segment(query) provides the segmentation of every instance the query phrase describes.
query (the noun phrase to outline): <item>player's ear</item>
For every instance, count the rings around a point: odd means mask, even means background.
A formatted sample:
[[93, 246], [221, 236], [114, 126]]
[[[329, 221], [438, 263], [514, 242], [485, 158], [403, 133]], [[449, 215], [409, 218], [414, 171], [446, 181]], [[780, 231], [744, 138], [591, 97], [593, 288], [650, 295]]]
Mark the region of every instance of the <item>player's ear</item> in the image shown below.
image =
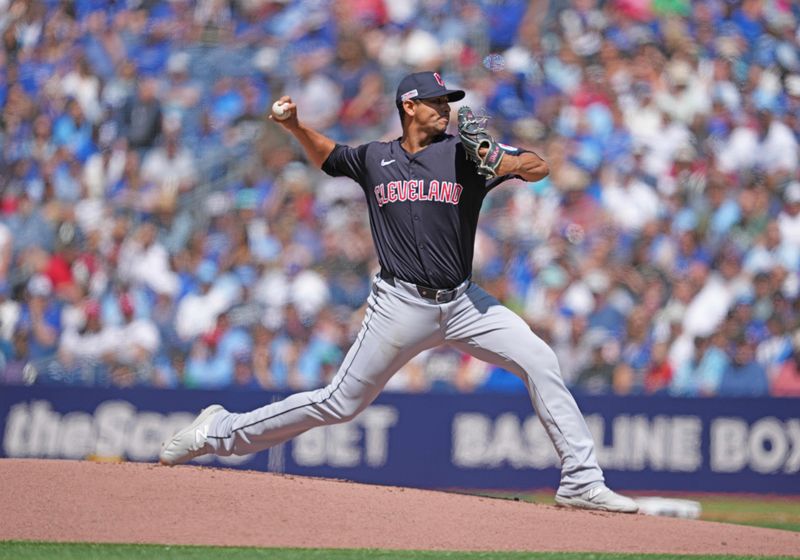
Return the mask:
[[407, 100], [402, 103], [404, 112], [411, 117], [414, 115], [416, 107], [416, 100]]

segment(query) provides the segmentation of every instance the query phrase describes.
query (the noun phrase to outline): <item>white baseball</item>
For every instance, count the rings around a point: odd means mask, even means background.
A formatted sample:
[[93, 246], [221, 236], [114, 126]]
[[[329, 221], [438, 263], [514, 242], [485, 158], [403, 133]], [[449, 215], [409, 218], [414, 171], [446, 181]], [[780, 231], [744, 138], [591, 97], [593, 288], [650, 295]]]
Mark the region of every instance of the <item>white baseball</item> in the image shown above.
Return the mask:
[[284, 120], [289, 118], [290, 114], [288, 103], [281, 103], [277, 100], [272, 106], [273, 117], [278, 120]]

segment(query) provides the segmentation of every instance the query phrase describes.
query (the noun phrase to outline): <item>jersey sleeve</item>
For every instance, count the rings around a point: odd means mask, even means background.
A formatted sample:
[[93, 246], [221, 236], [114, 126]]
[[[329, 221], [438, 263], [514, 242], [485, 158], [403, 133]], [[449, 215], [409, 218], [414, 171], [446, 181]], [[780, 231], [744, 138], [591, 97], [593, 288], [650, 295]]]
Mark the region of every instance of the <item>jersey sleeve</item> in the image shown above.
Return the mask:
[[367, 144], [354, 148], [341, 144], [337, 144], [334, 149], [322, 165], [322, 170], [329, 175], [334, 177], [347, 176], [360, 184], [362, 178], [365, 175]]
[[[523, 178], [515, 174], [507, 174], [487, 180], [485, 189], [490, 190], [510, 179], [521, 179]], [[513, 155], [519, 155], [527, 152], [532, 154], [531, 150], [522, 149], [500, 143], [497, 144], [507, 153]]]

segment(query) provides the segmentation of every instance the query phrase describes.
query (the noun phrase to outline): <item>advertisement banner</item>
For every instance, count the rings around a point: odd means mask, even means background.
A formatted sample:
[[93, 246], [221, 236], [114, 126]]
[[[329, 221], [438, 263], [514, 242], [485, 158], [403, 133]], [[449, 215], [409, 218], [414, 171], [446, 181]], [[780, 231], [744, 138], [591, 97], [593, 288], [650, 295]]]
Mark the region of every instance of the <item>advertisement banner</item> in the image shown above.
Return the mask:
[[[454, 488], [500, 490], [519, 490], [557, 487], [559, 475], [557, 455], [525, 395], [479, 394], [384, 394], [350, 423], [312, 429], [289, 443], [245, 457], [201, 458], [199, 464], [345, 479], [361, 482], [428, 488]], [[597, 444], [597, 454], [609, 485], [619, 490], [647, 490], [800, 494], [800, 399], [686, 399], [663, 397], [608, 397], [577, 397]], [[178, 391], [146, 389], [123, 390], [45, 386], [20, 387], [0, 386], [0, 456], [156, 462], [161, 441], [192, 420], [202, 407], [218, 402], [233, 412], [248, 411], [284, 397], [280, 393], [232, 391]]]

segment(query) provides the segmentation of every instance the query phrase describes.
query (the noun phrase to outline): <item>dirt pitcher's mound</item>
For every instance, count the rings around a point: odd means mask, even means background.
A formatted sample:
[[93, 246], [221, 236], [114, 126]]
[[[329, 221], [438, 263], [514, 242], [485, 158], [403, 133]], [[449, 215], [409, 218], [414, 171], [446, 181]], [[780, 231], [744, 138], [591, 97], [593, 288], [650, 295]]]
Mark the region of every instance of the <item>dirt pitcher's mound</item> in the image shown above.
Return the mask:
[[0, 539], [253, 546], [471, 550], [576, 551], [763, 555], [788, 555], [800, 552], [800, 533], [696, 521], [568, 510], [549, 506], [436, 492], [259, 473], [191, 467], [169, 468], [146, 464], [101, 464], [73, 461], [26, 460], [0, 460], [0, 477], [4, 489], [0, 507]]

